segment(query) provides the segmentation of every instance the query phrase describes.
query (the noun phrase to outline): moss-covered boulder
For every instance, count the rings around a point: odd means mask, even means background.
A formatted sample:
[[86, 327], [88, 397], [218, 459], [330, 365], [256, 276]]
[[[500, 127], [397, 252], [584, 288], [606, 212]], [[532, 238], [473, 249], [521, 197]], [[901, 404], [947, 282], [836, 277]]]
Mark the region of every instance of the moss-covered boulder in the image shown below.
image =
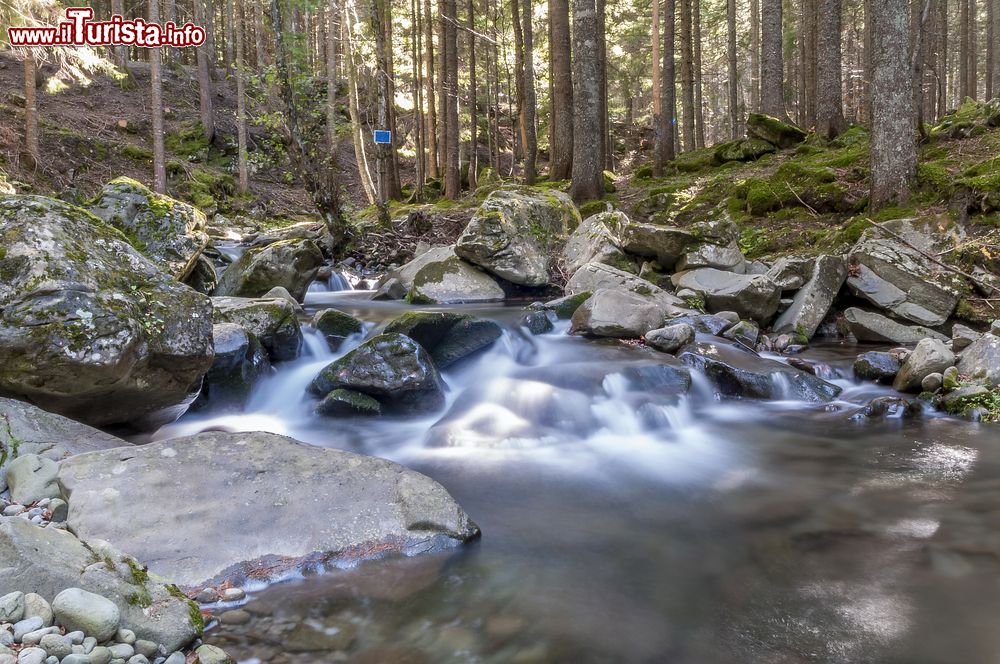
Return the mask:
[[293, 306], [285, 299], [261, 299], [230, 297], [212, 297], [214, 308], [213, 316], [216, 323], [235, 323], [262, 343], [272, 361], [289, 361], [298, 357], [303, 343], [302, 331]]
[[793, 147], [806, 140], [806, 132], [794, 125], [771, 116], [759, 113], [750, 113], [747, 120], [747, 133], [750, 138], [756, 138], [784, 149]]
[[345, 339], [349, 336], [363, 332], [364, 326], [362, 322], [350, 315], [335, 309], [325, 309], [317, 312], [313, 319], [313, 325], [324, 337], [332, 350], [338, 349]]
[[451, 253], [439, 260], [428, 261], [414, 274], [411, 286], [405, 299], [412, 304], [453, 304], [503, 301], [505, 296], [504, 289], [486, 272]]
[[324, 261], [322, 252], [312, 239], [293, 239], [278, 241], [262, 247], [251, 248], [242, 254], [239, 259], [225, 270], [213, 295], [219, 296], [260, 297], [276, 286], [282, 286], [301, 303], [309, 286], [315, 278]]
[[201, 392], [193, 408], [210, 407], [223, 410], [239, 410], [244, 406], [256, 384], [270, 373], [271, 366], [267, 352], [257, 338], [235, 323], [220, 323], [213, 326], [213, 335], [215, 354], [215, 359], [204, 380]]
[[742, 162], [755, 161], [763, 156], [777, 151], [776, 145], [760, 138], [751, 137], [751, 138], [737, 140], [720, 144], [715, 148], [714, 158], [717, 163], [722, 164], [735, 161]]
[[191, 274], [199, 257], [208, 243], [206, 216], [199, 210], [188, 204], [155, 192], [131, 178], [121, 177], [107, 183], [87, 207], [91, 212], [123, 233], [132, 245], [174, 278], [183, 281]]
[[408, 312], [389, 322], [386, 326], [384, 332], [406, 335], [416, 341], [429, 352], [438, 368], [446, 368], [454, 363], [489, 347], [502, 336], [502, 328], [497, 323], [470, 315], [445, 312]]
[[562, 265], [565, 272], [571, 275], [584, 265], [591, 262], [606, 264], [633, 273], [636, 269], [636, 261], [615, 244], [616, 240], [612, 230], [628, 225], [628, 217], [620, 211], [600, 212], [584, 220], [569, 237], [562, 251]]
[[400, 334], [380, 334], [325, 367], [306, 389], [310, 395], [323, 398], [335, 390], [344, 389], [365, 394], [377, 400], [383, 411], [410, 414], [434, 412], [444, 405], [444, 386], [437, 369], [428, 352], [411, 338]]
[[127, 243], [123, 235], [83, 209], [56, 200], [34, 196], [0, 196], [0, 394], [26, 400], [47, 409], [93, 425], [130, 423], [140, 427], [154, 426], [179, 416], [197, 393], [202, 377], [212, 363], [211, 304], [208, 298], [180, 284]]
[[455, 245], [455, 254], [512, 283], [533, 287], [542, 286], [549, 282], [549, 270], [554, 248], [563, 241], [581, 222], [580, 215], [568, 195], [558, 191], [518, 187], [495, 190], [480, 206]]

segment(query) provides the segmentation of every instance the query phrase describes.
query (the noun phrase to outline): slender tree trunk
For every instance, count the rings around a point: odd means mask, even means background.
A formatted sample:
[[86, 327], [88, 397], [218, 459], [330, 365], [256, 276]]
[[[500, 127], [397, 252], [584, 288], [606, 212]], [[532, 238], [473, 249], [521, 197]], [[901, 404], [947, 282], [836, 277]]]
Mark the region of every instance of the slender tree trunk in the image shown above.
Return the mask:
[[421, 46], [423, 38], [423, 30], [421, 12], [421, 3], [417, 0], [411, 0], [411, 30], [410, 35], [412, 75], [413, 81], [414, 117], [414, 128], [416, 147], [415, 170], [415, 188], [416, 200], [423, 201], [423, 189], [426, 178], [426, 134], [424, 120], [423, 80], [421, 76], [422, 62]]
[[230, 70], [234, 61], [235, 28], [234, 23], [234, 4], [235, 0], [224, 0], [225, 18], [225, 48], [224, 52], [225, 64], [226, 69]]
[[[238, 167], [239, 189], [240, 193], [246, 193], [248, 189], [247, 138], [246, 109], [244, 35], [244, 21], [242, 0], [236, 0], [234, 33], [235, 47], [235, 72], [237, 87], [237, 118], [238, 140]], [[333, 154], [335, 145], [332, 141], [330, 145]], [[332, 130], [329, 136], [333, 136]]]
[[695, 145], [698, 149], [705, 147], [705, 125], [703, 95], [702, 35], [701, 26], [701, 0], [693, 0], [693, 31], [694, 53], [694, 85], [695, 97], [694, 101], [696, 130], [695, 135]]
[[479, 184], [477, 180], [479, 160], [478, 135], [478, 98], [475, 25], [475, 11], [474, 0], [467, 0], [467, 8], [469, 85], [470, 144], [469, 158], [468, 181], [470, 190], [475, 190]]
[[684, 151], [689, 151], [695, 148], [694, 70], [692, 36], [692, 0], [680, 0], [681, 6], [680, 14], [681, 42], [681, 80], [683, 121], [682, 126]]
[[750, 0], [750, 22], [751, 26], [750, 49], [750, 77], [751, 83], [750, 100], [750, 107], [756, 113], [761, 110], [760, 101], [760, 54], [761, 50], [760, 35], [760, 0]]
[[569, 0], [548, 0], [549, 17], [551, 28], [550, 58], [552, 69], [552, 111], [550, 120], [553, 138], [550, 148], [550, 165], [549, 180], [567, 180], [571, 174], [573, 155], [573, 87], [571, 63], [571, 44], [569, 14]]
[[329, 0], [327, 9], [328, 23], [326, 34], [326, 82], [327, 88], [326, 111], [326, 124], [327, 148], [331, 154], [335, 153], [338, 147], [337, 132], [337, 110], [336, 106], [337, 86], [336, 34], [334, 28], [335, 18], [338, 13], [337, 0]]
[[994, 95], [994, 70], [995, 66], [994, 57], [994, 28], [995, 0], [986, 0], [987, 15], [986, 36], [986, 58], [984, 82], [985, 86], [985, 100], [991, 100]]
[[727, 0], [727, 53], [728, 75], [728, 111], [730, 122], [730, 139], [735, 140], [741, 136], [741, 115], [739, 111], [738, 92], [737, 44], [736, 25], [736, 0]]
[[969, 78], [968, 85], [968, 92], [970, 97], [974, 100], [978, 98], [978, 15], [977, 4], [976, 0], [969, 0], [969, 24], [968, 28], [969, 36], [969, 50], [968, 55], [969, 59], [967, 73]]
[[[215, 127], [213, 101], [213, 84], [210, 76], [210, 72], [208, 42], [206, 38], [206, 42], [196, 48], [198, 87], [199, 85], [199, 98], [200, 118], [205, 135], [210, 143], [214, 137]], [[203, 0], [193, 0], [194, 16], [196, 24], [205, 24]]]
[[[151, 88], [151, 104], [150, 108], [153, 151], [153, 190], [159, 193], [166, 193], [166, 179], [163, 114], [162, 83], [160, 68], [160, 49], [153, 48], [149, 50], [149, 57]], [[149, 0], [149, 22], [154, 23], [159, 23], [159, 0]]]
[[[204, 47], [207, 58], [207, 63], [209, 75], [214, 81], [215, 75], [215, 64], [217, 60], [217, 54], [215, 40], [215, 31], [214, 27], [215, 19], [215, 12], [213, 4], [213, 0], [205, 0], [203, 19], [206, 36]], [[201, 0], [193, 0], [193, 2], [198, 2]]]
[[816, 130], [820, 134], [832, 139], [841, 133], [845, 127], [841, 73], [841, 25], [842, 9], [841, 0], [820, 0], [817, 17], [817, 105]]
[[571, 194], [576, 202], [602, 198], [603, 194], [603, 156], [595, 147], [601, 144], [600, 95], [602, 73], [598, 51], [602, 40], [597, 30], [600, 24], [597, 14], [599, 7], [597, 0], [573, 0], [573, 35], [574, 141]]
[[523, 42], [523, 61], [524, 119], [522, 128], [525, 164], [524, 165], [524, 178], [526, 184], [533, 185], [536, 179], [537, 146], [536, 119], [535, 115], [536, 107], [532, 12], [532, 0], [521, 0], [521, 6], [523, 14], [522, 22]]
[[372, 33], [375, 37], [376, 59], [375, 84], [377, 92], [377, 129], [390, 131], [390, 144], [376, 144], [376, 197], [378, 202], [383, 203], [400, 197], [400, 188], [398, 178], [394, 177], [394, 171], [392, 163], [396, 158], [394, 127], [392, 121], [392, 114], [390, 106], [394, 103], [388, 52], [386, 22], [390, 16], [387, 9], [386, 0], [372, 0], [369, 8]]
[[652, 124], [654, 132], [654, 158], [652, 168], [654, 177], [661, 177], [663, 173], [663, 135], [660, 120], [662, 105], [662, 96], [660, 91], [662, 86], [661, 75], [662, 66], [661, 57], [660, 12], [661, 0], [652, 0], [652, 23], [651, 28], [652, 56]]
[[347, 0], [344, 5], [343, 16], [344, 31], [346, 38], [344, 42], [346, 66], [350, 99], [348, 104], [351, 121], [354, 151], [360, 179], [369, 204], [375, 203], [375, 190], [368, 164], [364, 139], [361, 128], [357, 79], [357, 62], [354, 51], [351, 12], [353, 8], [353, 0]]
[[39, 161], [39, 145], [38, 114], [36, 98], [36, 63], [33, 49], [27, 49], [23, 63], [25, 102], [25, 151], [30, 157], [32, 161], [31, 167], [35, 168]]
[[660, 130], [663, 135], [663, 161], [674, 161], [677, 152], [676, 129], [676, 92], [675, 59], [675, 29], [676, 9], [675, 0], [664, 0], [663, 28], [664, 36], [663, 63], [663, 79], [659, 93], [662, 97], [661, 106], [661, 123]]
[[913, 85], [911, 90], [914, 122], [921, 138], [927, 138], [924, 126], [924, 91], [923, 87], [924, 77], [923, 72], [927, 26], [931, 8], [931, 0], [919, 0], [918, 4], [914, 5], [916, 12], [914, 30], [914, 35], [911, 46], [911, 64]]
[[908, 21], [909, 13], [907, 0], [877, 0], [872, 3], [873, 17], [873, 55], [871, 154], [872, 179], [870, 200], [872, 209], [877, 210], [893, 203], [904, 204], [908, 201], [916, 167], [916, 144], [913, 130], [912, 71], [909, 55], [910, 39]]
[[[803, 82], [802, 98], [804, 103], [800, 111], [800, 122], [807, 127], [816, 126], [817, 120], [819, 89], [818, 56], [822, 55], [818, 40], [827, 38], [832, 40], [832, 35], [823, 35], [824, 26], [819, 24], [818, 20], [823, 20], [827, 29], [834, 29], [833, 18], [818, 16], [824, 9], [826, 0], [802, 0], [802, 45], [800, 66], [802, 71], [801, 78]], [[840, 54], [839, 37], [840, 33], [837, 31], [837, 53]], [[836, 21], [836, 26], [840, 25], [839, 15]]]
[[970, 0], [959, 0], [960, 6], [959, 24], [960, 34], [959, 76], [960, 88], [959, 94], [962, 101], [972, 95], [970, 82], [974, 86], [974, 77], [970, 76], [969, 68], [971, 61], [971, 35]]
[[787, 120], [784, 98], [783, 85], [782, 18], [782, 0], [762, 0], [761, 17], [761, 47], [762, 51], [761, 78], [761, 109], [764, 113], [783, 120]]
[[524, 157], [524, 147], [526, 143], [527, 129], [525, 99], [524, 54], [523, 33], [521, 22], [520, 0], [510, 0], [511, 20], [512, 33], [514, 42], [514, 72], [515, 98], [517, 122], [517, 130], [514, 144], [514, 161], [521, 161]]
[[946, 114], [948, 103], [949, 61], [948, 44], [948, 0], [940, 0], [937, 23], [938, 27], [938, 40], [937, 103], [937, 116], [940, 117]]
[[[608, 102], [607, 75], [607, 52], [605, 23], [606, 19], [606, 0], [597, 0], [597, 31], [598, 43], [597, 47], [598, 65], [600, 73], [599, 82], [599, 97], [600, 147], [602, 168], [610, 171], [614, 170], [612, 147], [612, 143], [610, 139], [610, 128]], [[601, 185], [603, 187], [603, 169]]]
[[[113, 48], [115, 65], [119, 68], [127, 71], [128, 57], [128, 47], [124, 46], [115, 46]], [[123, 0], [111, 0], [111, 10], [114, 15], [124, 15], [124, 4]]]
[[990, 79], [991, 93], [988, 97], [990, 99], [1000, 95], [1000, 2], [997, 0], [988, 0], [990, 9], [990, 32], [988, 50], [992, 58], [992, 66]]
[[425, 133], [428, 152], [428, 177], [437, 179], [440, 175], [439, 168], [437, 114], [435, 90], [435, 66], [433, 36], [435, 32], [430, 0], [424, 0], [423, 4], [424, 8], [425, 46], [424, 52], [426, 73], [425, 78], [425, 95], [427, 104], [426, 129]]
[[458, 80], [457, 32], [457, 19], [456, 0], [442, 0], [442, 23], [444, 39], [443, 50], [445, 67], [441, 77], [446, 81], [443, 88], [445, 117], [445, 197], [453, 200], [460, 195], [461, 183], [459, 157]]

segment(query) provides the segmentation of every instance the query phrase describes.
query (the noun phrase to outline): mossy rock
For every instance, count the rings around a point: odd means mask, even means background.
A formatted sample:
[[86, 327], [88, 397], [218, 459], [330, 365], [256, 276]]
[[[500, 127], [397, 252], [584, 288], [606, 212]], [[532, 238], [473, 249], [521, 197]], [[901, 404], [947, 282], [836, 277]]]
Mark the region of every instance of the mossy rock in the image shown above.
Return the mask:
[[759, 113], [752, 113], [748, 116], [747, 123], [748, 135], [763, 140], [783, 149], [791, 148], [803, 142], [807, 136], [806, 132], [791, 123], [782, 121], [775, 117]]
[[773, 153], [778, 149], [773, 144], [758, 138], [749, 138], [720, 144], [715, 148], [714, 157], [716, 162], [720, 164], [733, 161], [745, 162], [754, 161], [767, 154]]
[[459, 361], [488, 348], [502, 336], [502, 329], [497, 323], [470, 315], [445, 312], [408, 312], [389, 322], [383, 332], [403, 334], [415, 340], [429, 352], [438, 367], [446, 368]]
[[297, 301], [302, 302], [309, 285], [315, 278], [324, 261], [323, 255], [316, 243], [308, 239], [291, 239], [276, 242], [260, 247], [251, 248], [242, 254], [239, 259], [224, 271], [213, 296], [261, 297], [276, 286], [284, 287]]
[[364, 326], [362, 322], [354, 317], [335, 309], [325, 309], [316, 313], [313, 319], [313, 324], [323, 335], [332, 350], [336, 350], [343, 342], [349, 336], [363, 332]]
[[377, 399], [361, 392], [342, 388], [333, 390], [318, 403], [315, 409], [316, 414], [327, 416], [352, 416], [356, 415], [367, 416], [373, 416], [381, 414], [381, 405]]

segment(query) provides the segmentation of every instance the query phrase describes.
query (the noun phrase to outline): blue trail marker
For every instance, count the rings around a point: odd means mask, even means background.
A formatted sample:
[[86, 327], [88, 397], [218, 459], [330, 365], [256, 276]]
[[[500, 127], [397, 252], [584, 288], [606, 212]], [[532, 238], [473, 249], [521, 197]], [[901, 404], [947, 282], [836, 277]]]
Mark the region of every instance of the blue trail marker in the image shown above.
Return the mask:
[[373, 134], [374, 136], [374, 144], [391, 144], [391, 131], [385, 130], [374, 130]]

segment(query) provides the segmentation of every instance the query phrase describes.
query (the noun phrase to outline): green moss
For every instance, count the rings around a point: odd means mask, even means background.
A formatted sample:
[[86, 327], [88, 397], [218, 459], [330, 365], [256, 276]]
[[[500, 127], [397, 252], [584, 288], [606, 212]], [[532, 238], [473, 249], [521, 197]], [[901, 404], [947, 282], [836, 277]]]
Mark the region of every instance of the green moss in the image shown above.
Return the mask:
[[167, 584], [165, 587], [170, 595], [186, 603], [189, 608], [189, 620], [196, 631], [199, 637], [204, 634], [205, 626], [205, 621], [200, 609], [196, 603], [189, 598], [174, 584]]
[[200, 121], [185, 121], [177, 131], [167, 133], [165, 137], [165, 147], [173, 154], [186, 158], [190, 161], [201, 161], [208, 158], [209, 142]]
[[119, 148], [119, 152], [122, 156], [132, 160], [139, 161], [144, 163], [151, 162], [153, 158], [153, 154], [152, 151], [144, 147], [134, 144], [129, 143], [124, 145]]

